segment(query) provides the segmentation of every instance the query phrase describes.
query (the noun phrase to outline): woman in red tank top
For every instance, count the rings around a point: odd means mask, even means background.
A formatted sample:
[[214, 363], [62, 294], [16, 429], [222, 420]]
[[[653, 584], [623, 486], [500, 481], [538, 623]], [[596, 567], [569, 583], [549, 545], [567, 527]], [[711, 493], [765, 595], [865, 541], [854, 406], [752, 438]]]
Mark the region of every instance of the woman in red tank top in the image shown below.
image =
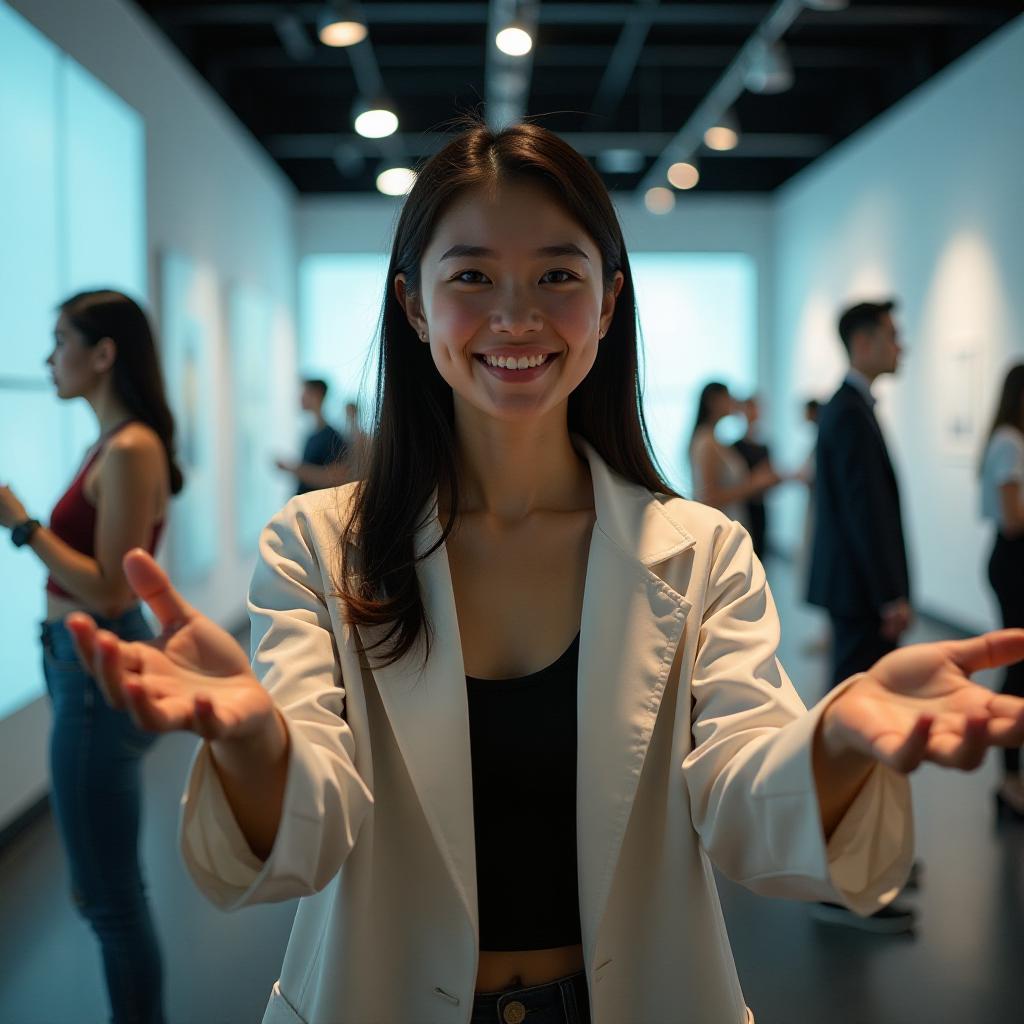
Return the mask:
[[71, 635], [62, 621], [71, 611], [86, 611], [123, 640], [145, 640], [153, 636], [121, 568], [124, 554], [136, 547], [153, 552], [160, 537], [170, 497], [184, 484], [174, 453], [174, 421], [167, 404], [154, 338], [145, 314], [133, 300], [113, 290], [74, 295], [60, 306], [53, 351], [47, 360], [60, 399], [84, 398], [95, 415], [100, 434], [45, 526], [34, 520], [9, 486], [0, 486], [0, 525], [11, 529], [13, 543], [34, 553], [48, 569], [46, 618], [42, 625], [44, 672], [54, 714], [50, 745], [53, 807], [67, 853], [75, 902], [95, 931], [102, 950], [113, 1022], [163, 1022], [160, 952], [147, 904], [137, 855], [141, 757], [155, 737], [138, 729], [126, 712], [111, 708], [77, 660]]

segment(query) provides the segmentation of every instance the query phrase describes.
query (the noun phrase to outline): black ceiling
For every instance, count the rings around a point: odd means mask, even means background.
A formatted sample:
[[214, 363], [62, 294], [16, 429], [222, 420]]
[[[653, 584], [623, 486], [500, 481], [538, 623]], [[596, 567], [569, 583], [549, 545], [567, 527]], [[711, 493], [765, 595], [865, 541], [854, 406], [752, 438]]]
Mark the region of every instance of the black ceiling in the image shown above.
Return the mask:
[[[316, 35], [317, 2], [251, 2], [240, 0], [136, 0], [203, 76], [304, 193], [372, 191], [378, 168], [396, 162], [413, 163], [439, 148], [439, 128], [462, 112], [483, 109], [489, 6], [488, 0], [369, 0], [361, 5], [369, 28], [369, 42], [341, 51], [320, 45]], [[770, 191], [1020, 13], [1022, 0], [899, 0], [853, 0], [844, 11], [803, 10], [783, 36], [796, 75], [793, 89], [773, 96], [743, 92], [734, 107], [742, 129], [741, 144], [728, 155], [700, 151], [701, 191]], [[649, 168], [724, 71], [774, 4], [734, 2], [560, 0], [536, 5], [539, 20], [526, 113], [564, 135], [593, 160], [603, 148], [634, 148], [646, 153]], [[353, 132], [350, 109], [357, 98], [357, 72], [365, 83], [367, 61], [396, 107], [401, 127], [391, 140], [365, 140]], [[621, 194], [637, 187], [644, 170], [630, 174], [604, 174], [609, 186]], [[640, 19], [644, 27], [631, 30], [640, 55], [623, 61], [628, 25]]]

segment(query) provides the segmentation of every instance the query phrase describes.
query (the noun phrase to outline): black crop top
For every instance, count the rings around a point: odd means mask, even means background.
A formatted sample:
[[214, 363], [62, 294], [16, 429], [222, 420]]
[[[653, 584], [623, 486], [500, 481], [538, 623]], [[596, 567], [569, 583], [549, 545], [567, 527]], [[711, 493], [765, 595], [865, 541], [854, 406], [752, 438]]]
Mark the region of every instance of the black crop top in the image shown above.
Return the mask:
[[582, 940], [578, 898], [576, 828], [577, 681], [579, 633], [567, 650], [552, 664], [530, 676], [498, 680], [467, 677], [481, 951], [544, 949], [578, 944]]

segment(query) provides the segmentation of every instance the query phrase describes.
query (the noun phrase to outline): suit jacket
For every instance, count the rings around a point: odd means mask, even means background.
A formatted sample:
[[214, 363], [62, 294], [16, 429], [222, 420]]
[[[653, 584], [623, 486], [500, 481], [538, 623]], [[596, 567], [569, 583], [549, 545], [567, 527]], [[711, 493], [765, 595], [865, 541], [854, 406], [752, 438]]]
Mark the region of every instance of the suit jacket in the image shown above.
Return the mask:
[[[768, 896], [839, 900], [867, 915], [894, 897], [913, 858], [908, 780], [879, 764], [827, 845], [823, 839], [811, 762], [811, 740], [827, 700], [807, 714], [775, 655], [780, 629], [774, 603], [745, 531], [717, 510], [649, 491], [614, 474], [589, 444], [573, 436], [592, 473], [596, 514], [587, 570], [579, 651], [577, 841], [582, 937], [594, 1024], [741, 1024], [748, 1021], [710, 866]], [[180, 837], [185, 863], [201, 890], [222, 909], [303, 896], [264, 1024], [466, 1024], [472, 1010], [479, 948], [470, 748], [465, 675], [449, 565], [443, 545], [417, 567], [434, 643], [424, 669], [421, 648], [389, 667], [371, 670], [355, 653], [353, 631], [331, 591], [339, 534], [355, 484], [292, 499], [265, 529], [250, 594], [255, 670], [285, 714], [291, 742], [282, 820], [268, 860], [254, 858], [233, 817], [204, 743], [197, 753], [184, 798]], [[421, 554], [441, 535], [435, 512], [415, 538]], [[367, 644], [386, 627], [358, 628]]]
[[899, 598], [909, 598], [910, 586], [897, 481], [881, 431], [866, 398], [850, 383], [845, 381], [822, 411], [819, 423], [816, 457], [814, 538], [808, 597], [810, 603], [824, 607], [836, 616], [867, 617], [876, 616], [884, 605]]

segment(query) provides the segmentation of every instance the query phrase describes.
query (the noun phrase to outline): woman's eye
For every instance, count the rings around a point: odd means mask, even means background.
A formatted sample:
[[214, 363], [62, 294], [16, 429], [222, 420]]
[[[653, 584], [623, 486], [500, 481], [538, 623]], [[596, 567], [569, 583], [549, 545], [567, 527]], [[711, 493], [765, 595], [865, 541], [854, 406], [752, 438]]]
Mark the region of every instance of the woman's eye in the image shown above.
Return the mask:
[[475, 270], [466, 270], [457, 274], [453, 280], [463, 283], [468, 283], [472, 284], [481, 283], [480, 279], [485, 279], [484, 275], [480, 272]]
[[577, 280], [576, 276], [565, 270], [553, 270], [548, 272], [544, 276], [545, 278], [549, 278], [553, 275], [561, 275], [559, 279], [550, 281], [548, 282], [555, 284], [567, 283], [573, 280]]

